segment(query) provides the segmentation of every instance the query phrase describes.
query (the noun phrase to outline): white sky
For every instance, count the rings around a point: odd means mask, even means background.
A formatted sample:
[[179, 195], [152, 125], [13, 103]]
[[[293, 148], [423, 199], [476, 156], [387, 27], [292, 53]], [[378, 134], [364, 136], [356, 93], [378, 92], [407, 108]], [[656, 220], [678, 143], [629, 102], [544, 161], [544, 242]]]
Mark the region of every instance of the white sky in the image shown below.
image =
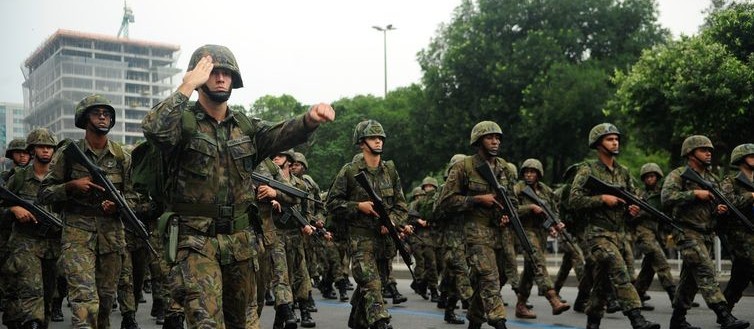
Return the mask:
[[[331, 102], [340, 98], [364, 94], [383, 95], [383, 33], [372, 29], [373, 25], [392, 24], [398, 29], [387, 33], [388, 90], [420, 81], [421, 73], [415, 54], [428, 45], [440, 23], [449, 21], [460, 0], [277, 0], [271, 1], [249, 0], [241, 1], [221, 0], [205, 1], [129, 0], [128, 4], [134, 12], [136, 22], [130, 25], [130, 39], [157, 41], [179, 45], [182, 49], [177, 66], [184, 70], [194, 49], [208, 43], [227, 45], [239, 60], [245, 88], [233, 91], [230, 102], [247, 106], [263, 95], [290, 94], [302, 103]], [[59, 28], [93, 33], [117, 35], [123, 14], [123, 1], [116, 0], [0, 0], [0, 43], [4, 48], [0, 53], [0, 102], [23, 103], [21, 64], [31, 53]], [[660, 22], [676, 35], [694, 35], [703, 21], [702, 10], [709, 5], [709, 0], [659, 0]]]

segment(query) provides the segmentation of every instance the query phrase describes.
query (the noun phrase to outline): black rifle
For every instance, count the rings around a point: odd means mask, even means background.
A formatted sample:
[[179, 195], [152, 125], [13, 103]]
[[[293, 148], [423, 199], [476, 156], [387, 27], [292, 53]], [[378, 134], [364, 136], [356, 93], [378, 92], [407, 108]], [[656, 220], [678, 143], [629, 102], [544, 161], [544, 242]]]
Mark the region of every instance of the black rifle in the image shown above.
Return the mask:
[[125, 223], [136, 236], [144, 242], [153, 255], [158, 256], [159, 255], [149, 241], [150, 236], [143, 223], [138, 218], [128, 204], [122, 194], [106, 176], [103, 170], [91, 161], [78, 146], [76, 142], [70, 142], [65, 149], [64, 153], [75, 162], [85, 166], [95, 183], [103, 187], [109, 199], [116, 204], [120, 219]]
[[674, 223], [674, 220], [670, 217], [654, 207], [644, 200], [618, 186], [611, 185], [591, 175], [590, 174], [584, 186], [594, 194], [606, 194], [621, 198], [630, 205], [637, 205], [642, 210], [647, 211], [651, 216], [650, 217], [665, 225], [669, 226], [676, 230], [683, 231], [680, 227]]
[[301, 190], [292, 186], [287, 185], [279, 181], [264, 176], [256, 172], [252, 172], [251, 178], [255, 181], [269, 186], [293, 197], [304, 199], [311, 201], [319, 205], [324, 206], [324, 203], [320, 200], [315, 199], [310, 196], [308, 192]]
[[[518, 216], [518, 210], [514, 207], [512, 202], [509, 197], [507, 192], [504, 187], [499, 184], [491, 168], [487, 162], [484, 162], [475, 168], [476, 170], [481, 176], [494, 190], [498, 198], [502, 199], [504, 203], [503, 210], [508, 216], [512, 225], [514, 232], [520, 243], [523, 250], [525, 251], [532, 261], [536, 259], [532, 245], [525, 232]], [[534, 265], [535, 270], [539, 268]]]
[[683, 173], [681, 175], [682, 178], [695, 183], [704, 189], [710, 192], [717, 199], [719, 203], [724, 204], [735, 216], [750, 232], [754, 233], [754, 226], [742, 212], [737, 208], [710, 182], [702, 178], [699, 174], [689, 167], [687, 166]]
[[[538, 197], [533, 189], [528, 185], [522, 190], [522, 193], [534, 202], [538, 206], [545, 212], [546, 219], [543, 225], [546, 230], [549, 230], [561, 222], [561, 221], [558, 215], [552, 211], [552, 209], [548, 206], [546, 201]], [[576, 246], [572, 236], [568, 233], [564, 227], [563, 229], [558, 232], [564, 239], [566, 243], [570, 245], [571, 249], [575, 250]]]
[[53, 232], [60, 231], [63, 227], [62, 221], [50, 212], [34, 203], [20, 197], [9, 190], [4, 186], [0, 185], [0, 199], [2, 199], [5, 206], [19, 206], [27, 210], [35, 217], [39, 226], [39, 236], [46, 236], [48, 232]]
[[[284, 207], [282, 216], [279, 222], [286, 223], [291, 217], [295, 219], [297, 224], [302, 228], [310, 224], [300, 211], [293, 207]], [[324, 238], [327, 232], [324, 228], [317, 228], [312, 225], [315, 229], [313, 235], [317, 237]]]
[[401, 240], [397, 229], [391, 220], [381, 197], [377, 195], [367, 178], [365, 172], [361, 171], [356, 175], [354, 177], [356, 181], [367, 193], [373, 204], [373, 209], [378, 215], [381, 225], [387, 228], [388, 232], [404, 262], [407, 266], [412, 277], [415, 281], [415, 277], [411, 265], [413, 265], [410, 253], [405, 243]]

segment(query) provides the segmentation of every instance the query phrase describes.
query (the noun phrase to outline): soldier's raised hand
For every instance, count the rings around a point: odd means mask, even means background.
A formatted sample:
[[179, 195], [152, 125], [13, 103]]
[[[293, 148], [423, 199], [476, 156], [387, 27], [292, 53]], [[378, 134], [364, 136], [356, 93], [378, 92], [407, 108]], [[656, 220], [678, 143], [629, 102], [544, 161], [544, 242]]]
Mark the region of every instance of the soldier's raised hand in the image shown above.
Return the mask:
[[213, 61], [211, 56], [207, 55], [197, 62], [197, 63], [193, 70], [186, 72], [182, 80], [181, 86], [177, 90], [189, 98], [195, 89], [199, 88], [207, 82], [214, 67]]

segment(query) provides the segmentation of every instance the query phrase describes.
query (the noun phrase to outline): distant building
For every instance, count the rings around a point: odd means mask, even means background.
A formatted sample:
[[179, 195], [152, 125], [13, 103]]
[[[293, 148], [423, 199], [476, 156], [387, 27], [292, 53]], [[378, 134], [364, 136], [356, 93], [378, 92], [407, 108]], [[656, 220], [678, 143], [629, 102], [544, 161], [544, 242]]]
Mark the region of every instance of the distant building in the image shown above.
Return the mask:
[[4, 168], [5, 166], [3, 157], [7, 146], [10, 141], [15, 138], [25, 138], [27, 133], [27, 128], [24, 123], [25, 112], [24, 109], [23, 104], [15, 103], [8, 103], [0, 102], [0, 168]]
[[175, 67], [180, 48], [176, 45], [65, 30], [60, 29], [47, 39], [24, 63], [25, 80], [23, 84], [24, 106], [28, 114], [26, 121], [30, 127], [47, 127], [60, 138], [81, 138], [84, 132], [73, 125], [76, 102], [91, 94], [101, 94], [111, 100], [116, 111], [116, 122], [108, 137], [129, 145], [143, 139], [141, 121], [151, 107], [169, 95], [178, 83], [174, 79], [181, 70]]

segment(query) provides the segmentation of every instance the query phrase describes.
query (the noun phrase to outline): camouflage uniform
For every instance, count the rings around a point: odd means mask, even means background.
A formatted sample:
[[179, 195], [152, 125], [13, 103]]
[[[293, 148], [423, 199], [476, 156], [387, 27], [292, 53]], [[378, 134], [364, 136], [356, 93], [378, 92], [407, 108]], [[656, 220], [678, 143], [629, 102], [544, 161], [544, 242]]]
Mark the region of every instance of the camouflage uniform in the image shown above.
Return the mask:
[[[40, 325], [45, 325], [49, 322], [50, 306], [55, 289], [57, 274], [57, 262], [61, 252], [60, 242], [61, 230], [56, 230], [41, 234], [38, 225], [31, 223], [24, 223], [16, 222], [14, 217], [13, 230], [8, 243], [10, 248], [9, 257], [2, 269], [3, 277], [13, 284], [8, 287], [7, 300], [3, 314], [3, 321], [9, 328], [26, 326], [33, 321]], [[42, 180], [35, 175], [33, 164], [16, 170], [7, 183], [7, 188], [20, 197], [27, 200], [36, 200]]]
[[[451, 216], [458, 216], [463, 219], [467, 259], [471, 272], [470, 278], [474, 289], [467, 315], [472, 324], [479, 324], [486, 320], [491, 324], [504, 323], [506, 315], [500, 291], [500, 282], [498, 264], [495, 251], [496, 242], [500, 240], [501, 232], [498, 222], [503, 215], [502, 211], [496, 208], [486, 208], [474, 205], [470, 199], [476, 195], [493, 194], [494, 190], [477, 172], [475, 168], [486, 161], [481, 155], [476, 154], [454, 164], [449, 173], [448, 178], [438, 199], [438, 207]], [[513, 174], [503, 159], [495, 157], [495, 162], [492, 169], [500, 184], [510, 191], [513, 191]], [[510, 195], [515, 207], [518, 203], [514, 195]]]
[[[198, 102], [192, 106], [184, 94], [176, 92], [152, 109], [142, 123], [146, 138], [160, 147], [169, 159], [173, 159], [168, 209], [181, 217], [177, 262], [170, 272], [172, 297], [183, 306], [190, 327], [245, 327], [247, 308], [256, 301], [256, 285], [254, 275], [256, 256], [259, 247], [256, 236], [249, 223], [255, 220], [254, 194], [251, 182], [251, 172], [261, 160], [279, 150], [284, 150], [305, 141], [313, 129], [306, 127], [303, 115], [275, 125], [257, 120], [250, 120], [250, 134], [244, 132], [238, 120], [247, 120], [242, 114], [228, 110], [226, 118], [219, 123], [208, 115]], [[183, 136], [182, 119], [187, 110], [196, 120], [196, 131], [188, 136]], [[224, 56], [232, 56], [223, 46]], [[206, 46], [197, 50], [199, 57], [202, 50], [211, 46]], [[234, 86], [240, 80], [233, 78]]]
[[[69, 144], [56, 152], [50, 166], [50, 172], [43, 182], [39, 200], [44, 204], [58, 204], [63, 206], [64, 227], [62, 241], [62, 261], [68, 281], [68, 295], [72, 308], [74, 327], [109, 328], [109, 313], [115, 301], [118, 278], [122, 264], [122, 255], [125, 251], [125, 234], [122, 222], [115, 219], [117, 215], [107, 215], [102, 212], [103, 195], [96, 192], [66, 192], [65, 182], [91, 175], [83, 165], [73, 162], [64, 156], [64, 150]], [[97, 165], [104, 169], [107, 178], [131, 200], [135, 199], [130, 184], [130, 172], [131, 158], [116, 142], [109, 141], [103, 152], [94, 151], [86, 140], [75, 141], [81, 150]]]
[[[664, 252], [659, 242], [661, 238], [659, 235], [659, 224], [656, 219], [649, 218], [649, 214], [643, 211], [631, 222], [635, 228], [634, 235], [635, 245], [638, 250], [643, 256], [641, 269], [635, 283], [637, 293], [641, 296], [645, 294], [651, 284], [654, 274], [656, 273], [661, 284], [670, 296], [672, 302], [676, 287]], [[659, 180], [663, 176], [658, 166], [655, 168], [647, 165], [653, 165], [650, 163], [642, 167], [642, 177], [649, 173], [649, 169], [656, 169], [653, 171], [657, 176], [657, 184], [651, 189], [647, 186], [639, 191], [639, 196], [657, 209], [662, 209], [660, 197], [661, 187]]]
[[380, 222], [376, 218], [359, 212], [357, 207], [358, 203], [370, 200], [363, 188], [355, 181], [354, 176], [361, 171], [365, 172], [375, 191], [382, 198], [391, 219], [396, 226], [406, 222], [407, 218], [407, 207], [399, 177], [392, 163], [382, 161], [377, 168], [368, 168], [363, 158], [347, 164], [339, 171], [328, 193], [327, 208], [332, 215], [345, 221], [349, 235], [349, 246], [352, 264], [351, 271], [357, 285], [351, 300], [352, 307], [348, 323], [350, 328], [365, 328], [375, 325], [378, 321], [387, 322], [390, 317], [381, 295], [382, 287], [378, 265], [378, 253], [386, 238], [380, 234]]
[[[737, 219], [727, 221], [720, 231], [721, 239], [726, 242], [727, 248], [731, 253], [731, 258], [733, 262], [730, 279], [723, 293], [731, 309], [740, 299], [743, 292], [750, 284], [754, 284], [754, 234], [745, 227]], [[734, 204], [750, 221], [754, 221], [754, 199], [751, 187], [754, 183], [751, 178], [741, 171], [736, 175], [728, 175], [721, 184], [721, 189]], [[739, 165], [748, 156], [754, 155], [754, 144], [742, 144], [733, 149], [731, 156], [731, 165]]]

